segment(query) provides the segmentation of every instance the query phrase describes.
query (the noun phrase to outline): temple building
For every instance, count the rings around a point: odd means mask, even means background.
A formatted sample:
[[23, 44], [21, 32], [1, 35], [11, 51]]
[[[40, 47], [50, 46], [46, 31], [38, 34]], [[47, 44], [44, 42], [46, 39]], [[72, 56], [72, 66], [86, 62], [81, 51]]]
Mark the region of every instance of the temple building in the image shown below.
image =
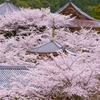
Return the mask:
[[1, 4], [0, 5], [0, 15], [3, 15], [11, 13], [18, 11], [20, 11], [20, 9], [13, 5], [10, 1], [11, 0], [5, 0], [5, 2]]
[[29, 70], [31, 68], [36, 68], [32, 66], [6, 66], [0, 65], [0, 86], [4, 87], [5, 89], [10, 90], [12, 86], [11, 85], [12, 80], [11, 82], [13, 76], [14, 78], [15, 76], [16, 75], [20, 75], [25, 76], [27, 74], [26, 70]]
[[33, 48], [29, 48], [26, 52], [28, 53], [26, 54], [31, 54], [31, 53], [35, 54], [39, 54], [41, 56], [46, 56], [50, 57], [49, 54], [53, 54], [54, 56], [58, 56], [58, 54], [59, 56], [58, 51], [62, 51], [68, 54], [76, 55], [77, 54], [69, 50], [56, 41], [55, 40], [55, 36], [54, 32], [55, 26], [54, 25], [54, 21], [53, 19], [52, 33], [52, 38], [51, 38], [50, 42], [47, 43], [40, 46]]
[[26, 52], [28, 53], [26, 54], [31, 54], [31, 53], [35, 54], [39, 54], [41, 56], [48, 56], [48, 54], [54, 54], [52, 55], [56, 56], [59, 54], [57, 52], [61, 50], [62, 51], [63, 51], [68, 54], [77, 55], [75, 53], [71, 51], [64, 47], [56, 41], [55, 40], [51, 40], [51, 41], [47, 43], [40, 46], [33, 48], [29, 48]]
[[92, 28], [97, 30], [100, 31], [100, 20], [98, 20], [90, 16], [84, 12], [79, 8], [70, 0], [70, 1], [56, 12], [56, 13], [64, 15], [71, 15], [71, 17], [75, 17], [75, 18], [72, 22], [71, 20], [71, 24], [67, 26], [69, 28], [74, 31], [75, 30], [79, 30], [82, 28], [80, 27], [88, 28]]

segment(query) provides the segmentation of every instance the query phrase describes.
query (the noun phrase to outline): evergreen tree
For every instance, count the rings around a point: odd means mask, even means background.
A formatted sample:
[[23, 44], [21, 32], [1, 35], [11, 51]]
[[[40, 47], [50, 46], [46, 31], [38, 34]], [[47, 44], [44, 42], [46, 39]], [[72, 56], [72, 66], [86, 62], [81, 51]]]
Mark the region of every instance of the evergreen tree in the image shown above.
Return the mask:
[[94, 13], [94, 17], [98, 19], [100, 19], [100, 3], [95, 9]]
[[46, 0], [40, 0], [40, 1], [44, 8], [50, 7], [50, 3]]

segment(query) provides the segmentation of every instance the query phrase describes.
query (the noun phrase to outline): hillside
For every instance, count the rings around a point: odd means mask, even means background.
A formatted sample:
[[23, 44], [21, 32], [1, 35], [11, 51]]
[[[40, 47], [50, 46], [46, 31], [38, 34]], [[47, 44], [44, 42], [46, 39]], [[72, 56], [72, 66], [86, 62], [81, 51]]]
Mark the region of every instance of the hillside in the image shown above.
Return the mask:
[[[12, 3], [19, 7], [23, 7], [28, 8], [28, 7], [33, 8], [45, 8], [50, 7], [51, 8], [51, 12], [55, 12], [60, 8], [66, 4], [66, 3], [70, 1], [68, 0], [10, 0]], [[92, 0], [82, 0], [80, 3], [80, 0], [73, 0], [71, 1], [81, 9], [87, 13], [88, 14], [98, 19], [100, 19], [99, 14], [100, 16], [100, 4], [99, 6], [100, 2], [99, 0], [94, 0], [96, 1]], [[1, 3], [5, 0], [0, 0], [0, 4]]]

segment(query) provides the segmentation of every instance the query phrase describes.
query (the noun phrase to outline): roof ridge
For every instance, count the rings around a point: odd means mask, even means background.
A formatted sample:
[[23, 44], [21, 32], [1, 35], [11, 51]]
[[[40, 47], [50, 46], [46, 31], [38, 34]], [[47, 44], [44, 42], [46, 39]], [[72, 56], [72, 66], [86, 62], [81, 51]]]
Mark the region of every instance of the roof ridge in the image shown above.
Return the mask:
[[10, 0], [5, 0], [5, 2], [10, 2]]
[[69, 2], [73, 2], [70, 0], [69, 0]]
[[11, 5], [15, 7], [12, 3], [8, 2], [7, 3], [8, 7], [14, 12], [14, 11], [11, 6]]
[[36, 49], [46, 45], [51, 42], [47, 42], [49, 43], [45, 43], [41, 45], [39, 45], [35, 47], [27, 49], [27, 51], [31, 49]]
[[91, 20], [98, 20], [94, 18], [89, 15], [83, 11], [78, 7], [71, 1], [70, 1], [62, 7], [57, 11], [55, 12], [58, 13], [59, 13], [63, 10], [70, 5], [72, 5], [72, 7], [78, 11], [78, 12], [86, 17]]
[[0, 15], [4, 15], [9, 12], [13, 12], [14, 13], [16, 11], [20, 11], [20, 8], [17, 7], [10, 2], [5, 2], [1, 4], [0, 5]]
[[56, 46], [63, 48], [63, 46], [59, 43], [56, 41], [52, 41], [54, 42]]
[[19, 69], [25, 70], [31, 68], [35, 68], [32, 66], [6, 66], [0, 65], [0, 69], [2, 70], [6, 69], [11, 70], [21, 70]]
[[[73, 3], [71, 1], [71, 5], [81, 14], [84, 15], [84, 14], [89, 18], [93, 20], [94, 20], [94, 18], [90, 16], [78, 7]], [[80, 13], [80, 11], [81, 11], [81, 12]]]
[[62, 9], [63, 8], [67, 7], [69, 4], [69, 2], [67, 3], [58, 10], [57, 9], [56, 13], [59, 13]]
[[46, 43], [43, 45], [33, 48], [29, 48], [26, 52], [30, 52], [43, 53], [52, 53], [57, 51], [55, 50], [62, 49], [62, 45], [61, 45], [57, 42], [53, 40], [52, 40], [50, 41], [47, 43]]
[[0, 5], [1, 8], [5, 3], [5, 2], [1, 4]]

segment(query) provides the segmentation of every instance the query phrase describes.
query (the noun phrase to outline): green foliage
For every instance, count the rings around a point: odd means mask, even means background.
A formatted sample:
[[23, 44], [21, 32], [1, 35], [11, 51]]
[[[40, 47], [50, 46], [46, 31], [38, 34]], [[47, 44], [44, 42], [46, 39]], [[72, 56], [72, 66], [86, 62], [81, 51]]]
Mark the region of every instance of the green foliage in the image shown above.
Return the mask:
[[28, 8], [29, 6], [25, 1], [21, 0], [17, 0], [16, 5], [17, 7], [21, 7]]
[[88, 13], [88, 14], [94, 17], [95, 17], [95, 13], [94, 13], [96, 6], [89, 6], [87, 7]]
[[41, 0], [33, 0], [35, 1], [31, 0], [27, 0], [29, 1], [26, 1], [29, 6], [29, 7], [34, 8], [42, 8], [43, 7], [40, 1]]
[[52, 12], [53, 12], [57, 11], [60, 7], [60, 3], [59, 0], [51, 0], [49, 1], [50, 3], [50, 7]]
[[50, 7], [50, 2], [49, 2], [46, 0], [40, 0], [41, 3], [44, 8]]
[[[45, 8], [50, 7], [51, 8], [51, 12], [56, 12], [58, 10], [67, 3], [70, 1], [68, 0], [10, 0], [12, 3], [19, 7], [29, 8], [27, 7], [34, 8]], [[100, 4], [100, 1], [98, 0], [81, 0], [83, 1], [77, 0], [72, 0], [72, 2], [82, 10], [91, 16], [93, 16], [95, 18], [100, 19], [99, 15], [100, 17], [100, 5], [97, 4]], [[4, 2], [4, 0], [0, 0], [0, 3]]]
[[98, 19], [100, 19], [100, 4], [97, 6], [96, 7], [94, 13], [94, 17]]
[[0, 4], [1, 3], [5, 0], [0, 0]]

